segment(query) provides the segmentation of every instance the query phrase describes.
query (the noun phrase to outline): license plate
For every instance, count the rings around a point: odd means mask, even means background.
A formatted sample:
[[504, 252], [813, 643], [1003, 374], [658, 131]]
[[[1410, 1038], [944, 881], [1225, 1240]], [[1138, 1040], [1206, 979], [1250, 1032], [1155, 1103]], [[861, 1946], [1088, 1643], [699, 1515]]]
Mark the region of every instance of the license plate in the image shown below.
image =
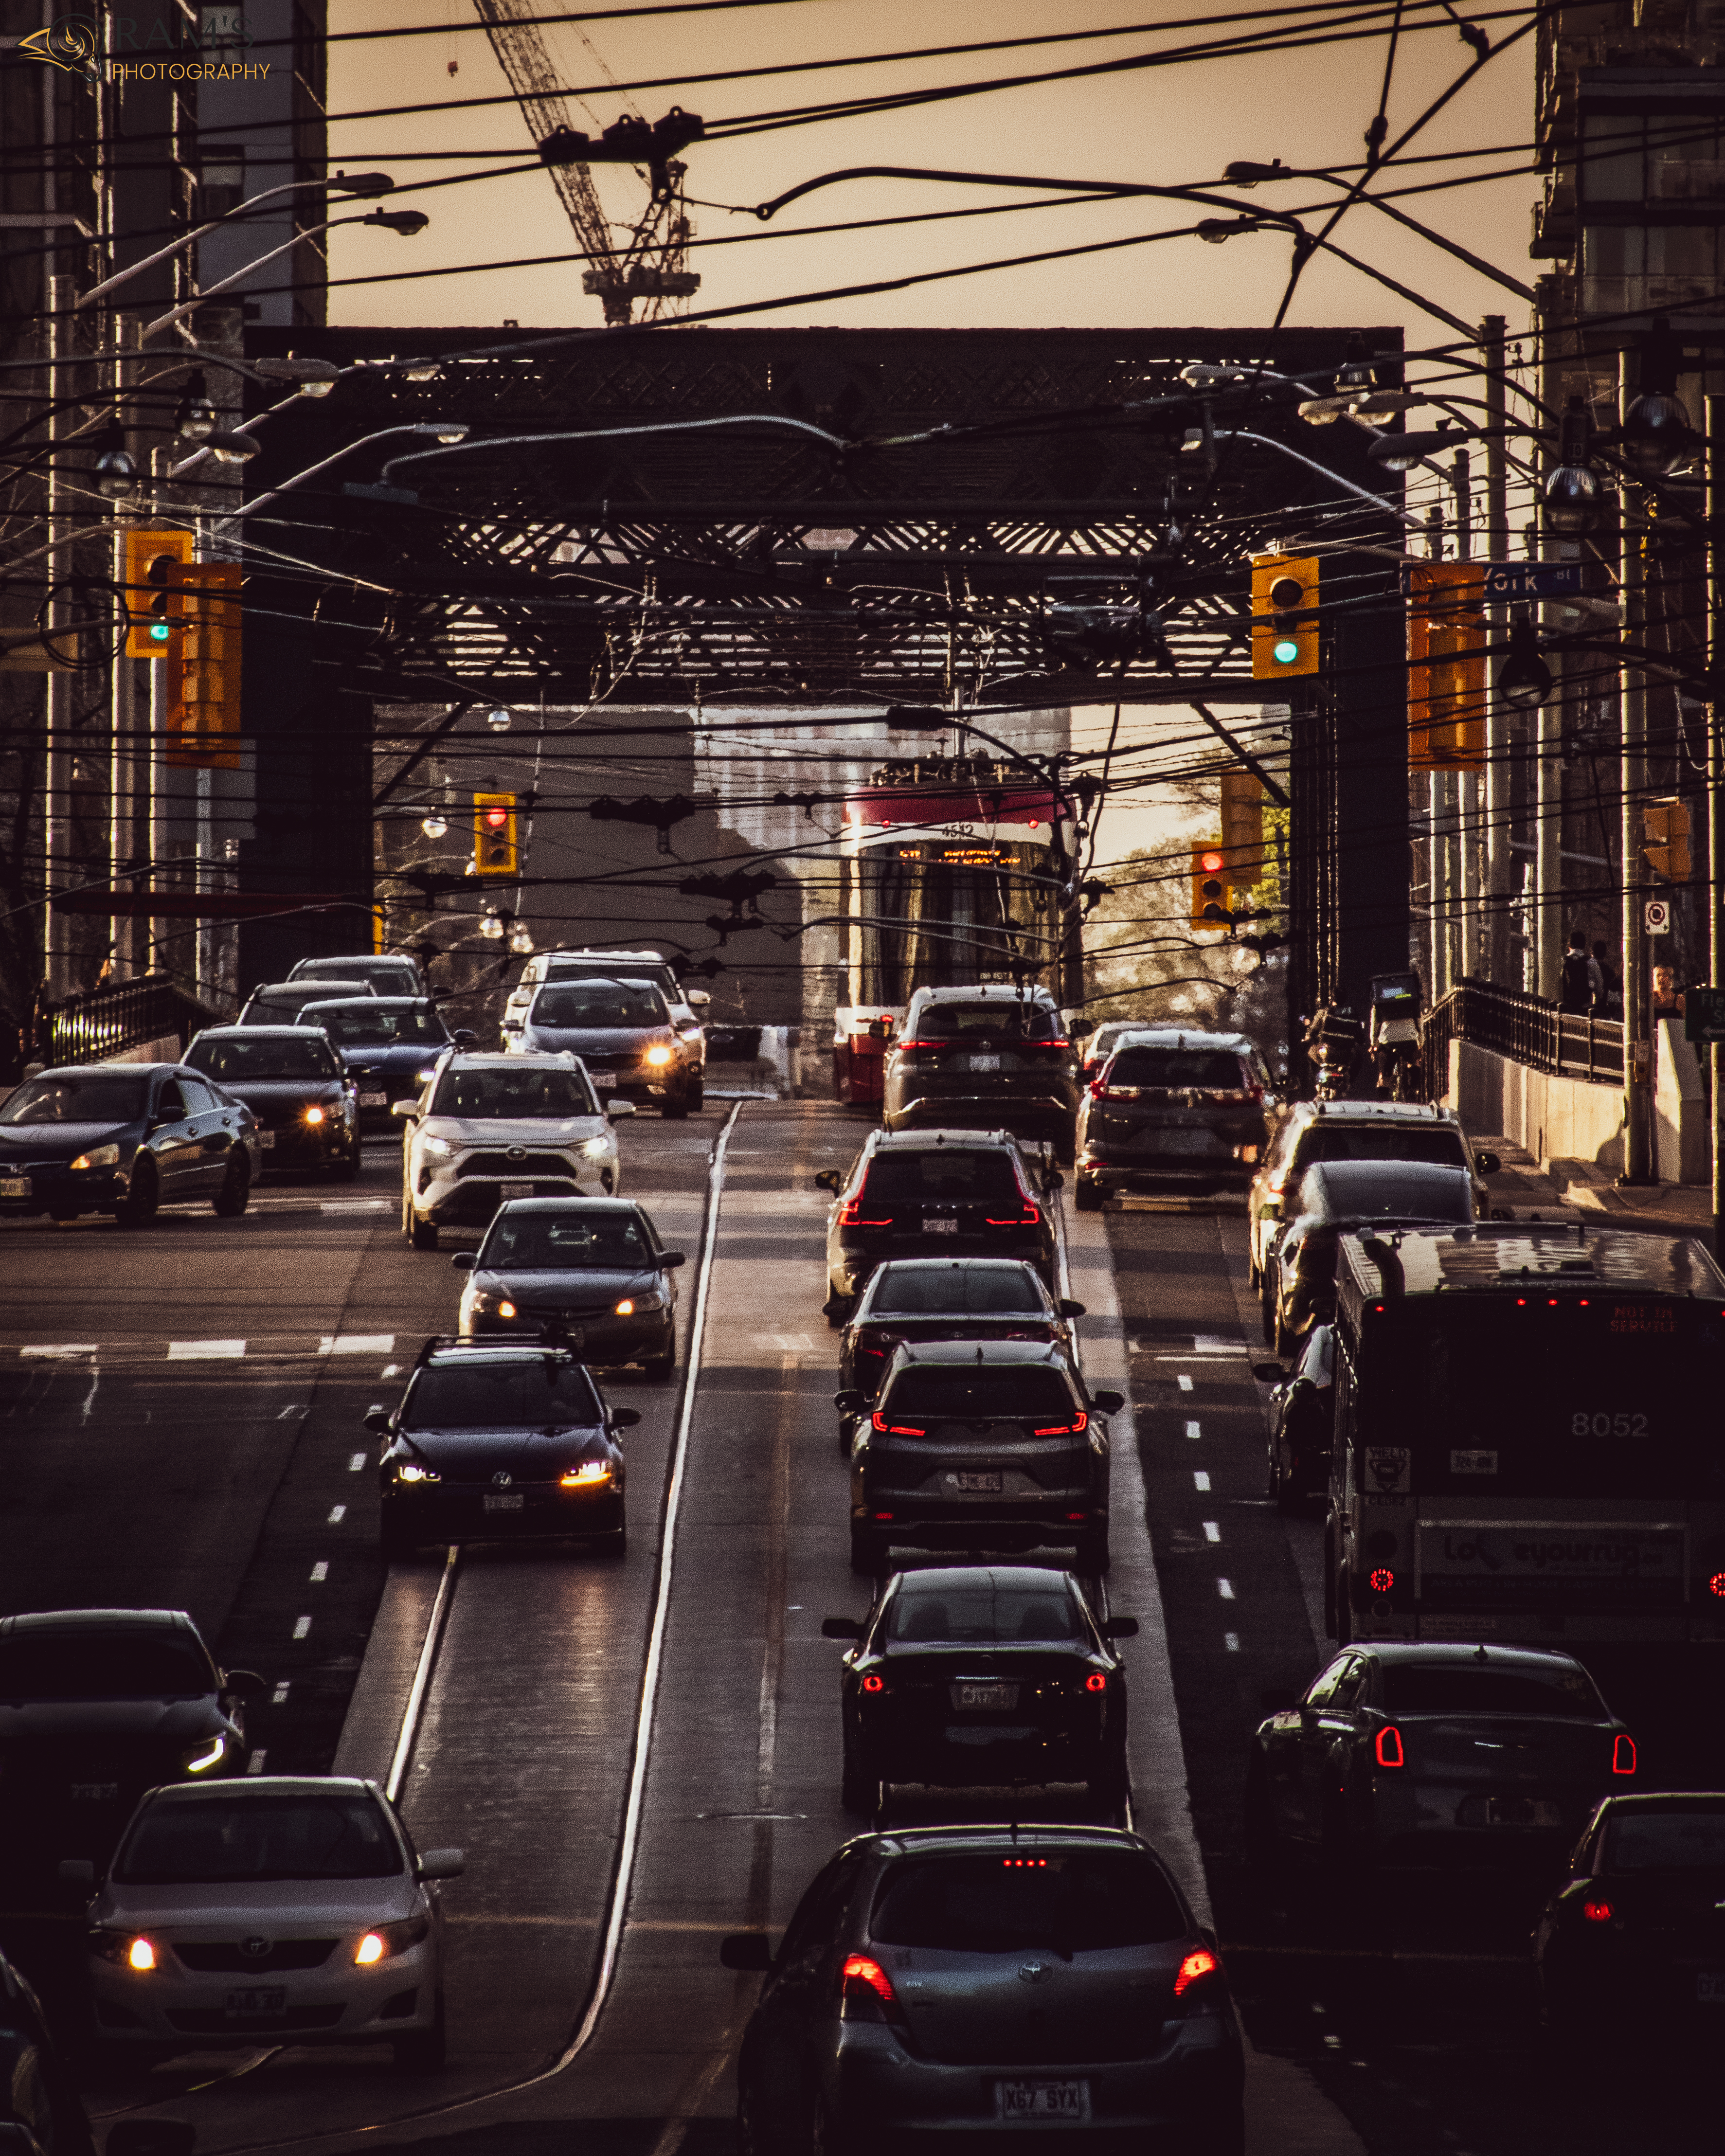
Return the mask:
[[1697, 2003], [1725, 2005], [1725, 1971], [1697, 1973]]
[[117, 1799], [119, 1794], [118, 1782], [88, 1782], [69, 1784], [69, 1796], [72, 1801], [110, 1802]]
[[1001, 1058], [998, 1053], [973, 1053], [969, 1058], [969, 1068], [973, 1073], [999, 1071], [1001, 1066]]
[[617, 1081], [617, 1074], [614, 1070], [589, 1070], [588, 1076], [595, 1087], [614, 1085]]
[[954, 1486], [962, 1492], [981, 1494], [999, 1494], [1002, 1488], [1002, 1477], [1000, 1471], [957, 1471], [952, 1477]]
[[0, 1197], [13, 1199], [28, 1199], [32, 1195], [33, 1188], [32, 1178], [27, 1177], [0, 1178]]
[[524, 1509], [525, 1498], [522, 1493], [488, 1495], [483, 1497], [483, 1509], [487, 1513], [519, 1512]]
[[358, 1095], [359, 1105], [362, 1107], [382, 1107], [388, 1106], [388, 1097], [386, 1091], [363, 1091]]
[[534, 1194], [534, 1184], [530, 1181], [506, 1181], [501, 1184], [501, 1196], [504, 1199], [530, 1198]]
[[1014, 1711], [1017, 1706], [1019, 1686], [1010, 1682], [960, 1681], [949, 1686], [952, 1707], [954, 1712], [980, 1711]]
[[259, 1144], [262, 1149], [272, 1149], [275, 1143], [275, 1132], [269, 1131], [260, 1131], [256, 1133]]
[[924, 1219], [922, 1223], [922, 1231], [926, 1234], [935, 1235], [957, 1235], [958, 1225], [956, 1219], [934, 1217]]
[[1088, 2123], [1091, 2118], [1090, 2090], [1088, 2081], [1075, 2080], [1016, 2080], [997, 2082], [997, 2118], [1009, 2121], [1053, 2120], [1068, 2123]]
[[286, 1987], [270, 1987], [232, 1990], [226, 1994], [225, 2010], [230, 2016], [274, 2015], [285, 2013], [286, 2005]]

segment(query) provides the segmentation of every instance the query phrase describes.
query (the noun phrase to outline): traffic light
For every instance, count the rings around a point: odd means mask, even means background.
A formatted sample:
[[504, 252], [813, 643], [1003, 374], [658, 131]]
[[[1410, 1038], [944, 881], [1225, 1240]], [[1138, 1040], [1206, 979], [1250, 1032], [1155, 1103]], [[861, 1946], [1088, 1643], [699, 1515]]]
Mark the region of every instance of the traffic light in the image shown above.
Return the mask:
[[1483, 768], [1486, 762], [1486, 649], [1487, 631], [1483, 566], [1468, 562], [1421, 562], [1405, 564], [1402, 587], [1408, 601], [1408, 701], [1410, 768], [1441, 771]]
[[485, 793], [475, 794], [475, 871], [480, 876], [515, 876], [518, 872], [518, 797], [511, 793]]
[[1691, 874], [1690, 844], [1691, 819], [1689, 809], [1677, 798], [1651, 802], [1644, 806], [1645, 840], [1643, 851], [1649, 865], [1660, 878], [1673, 882], [1687, 880]]
[[1252, 673], [1255, 680], [1310, 675], [1319, 671], [1319, 565], [1317, 558], [1268, 555], [1252, 557]]
[[152, 649], [167, 654], [168, 697], [163, 760], [172, 767], [192, 768], [238, 768], [243, 719], [243, 567], [237, 562], [185, 562], [179, 567], [177, 586], [167, 586], [172, 595], [171, 634]]
[[184, 569], [193, 562], [193, 535], [185, 531], [134, 529], [125, 533], [125, 598], [128, 618], [126, 655], [134, 658], [167, 657], [175, 647], [175, 628], [179, 614], [178, 593]]
[[1194, 929], [1214, 931], [1231, 928], [1231, 891], [1228, 874], [1227, 855], [1224, 848], [1212, 842], [1193, 848], [1191, 856], [1191, 899], [1189, 925]]
[[1223, 773], [1221, 778], [1221, 823], [1227, 876], [1232, 891], [1244, 892], [1262, 880], [1264, 850], [1263, 817], [1264, 788], [1255, 773], [1240, 768]]

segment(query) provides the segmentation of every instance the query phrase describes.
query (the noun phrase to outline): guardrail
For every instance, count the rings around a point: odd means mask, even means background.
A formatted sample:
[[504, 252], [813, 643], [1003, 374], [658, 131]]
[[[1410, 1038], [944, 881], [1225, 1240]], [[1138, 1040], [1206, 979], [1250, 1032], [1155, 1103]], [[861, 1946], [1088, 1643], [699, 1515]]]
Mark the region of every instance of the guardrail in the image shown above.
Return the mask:
[[1562, 1012], [1553, 1004], [1531, 994], [1466, 977], [1426, 1015], [1421, 1029], [1427, 1097], [1438, 1100], [1447, 1089], [1450, 1040], [1461, 1039], [1533, 1070], [1592, 1083], [1621, 1085], [1624, 1069], [1623, 1023]]
[[95, 1062], [173, 1036], [182, 1048], [201, 1027], [222, 1022], [218, 1014], [166, 978], [146, 978], [103, 986], [68, 999], [48, 1012], [38, 1050], [41, 1060], [53, 1065]]

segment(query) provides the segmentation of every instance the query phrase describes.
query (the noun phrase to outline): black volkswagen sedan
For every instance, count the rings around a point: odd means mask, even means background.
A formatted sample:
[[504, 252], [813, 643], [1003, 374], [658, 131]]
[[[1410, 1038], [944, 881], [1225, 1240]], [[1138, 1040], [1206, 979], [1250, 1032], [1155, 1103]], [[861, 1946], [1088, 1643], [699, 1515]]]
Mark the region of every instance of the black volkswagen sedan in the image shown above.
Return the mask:
[[160, 1784], [243, 1774], [249, 1757], [244, 1728], [244, 1702], [264, 1693], [264, 1680], [248, 1671], [220, 1671], [188, 1615], [177, 1611], [96, 1608], [0, 1618], [0, 1810], [8, 1860], [105, 1859], [143, 1790]]
[[879, 1573], [892, 1546], [978, 1551], [1025, 1550], [1042, 1545], [1077, 1549], [1079, 1569], [1097, 1574], [1108, 1569], [1109, 1457], [1106, 1429], [1100, 1419], [1124, 1404], [1122, 1394], [1106, 1390], [1090, 1395], [1060, 1346], [1012, 1342], [947, 1342], [896, 1348], [872, 1413], [859, 1394], [840, 1393], [834, 1402], [842, 1414], [869, 1415], [851, 1453], [851, 1563], [857, 1573]]
[[549, 1337], [593, 1363], [608, 1366], [638, 1363], [652, 1382], [669, 1382], [676, 1367], [676, 1296], [673, 1275], [685, 1262], [685, 1253], [665, 1249], [649, 1214], [624, 1199], [591, 1198], [516, 1200], [506, 1204], [494, 1218], [478, 1252], [457, 1252], [451, 1264], [470, 1276], [460, 1301], [459, 1329], [463, 1339], [489, 1336]]
[[857, 1641], [841, 1666], [844, 1806], [883, 1819], [894, 1782], [964, 1787], [1086, 1782], [1092, 1800], [1111, 1811], [1127, 1794], [1127, 1691], [1125, 1668], [1111, 1642], [1137, 1634], [1133, 1618], [1097, 1619], [1076, 1579], [1069, 1573], [1026, 1566], [925, 1569], [892, 1576], [866, 1619], [827, 1618], [823, 1636]]
[[169, 1065], [76, 1065], [45, 1071], [18, 1085], [0, 1106], [0, 1216], [44, 1214], [62, 1220], [91, 1213], [108, 1213], [124, 1226], [148, 1220], [162, 1204], [207, 1200], [219, 1216], [244, 1214], [261, 1158], [254, 1120], [244, 1104], [210, 1086], [198, 1070]]
[[395, 1101], [416, 1096], [432, 1076], [436, 1056], [446, 1047], [470, 1045], [475, 1036], [465, 1030], [452, 1035], [429, 998], [380, 994], [307, 1004], [297, 1023], [321, 1029], [336, 1050], [356, 1088], [361, 1129], [389, 1130]]
[[507, 1036], [511, 1051], [543, 1054], [571, 1053], [582, 1059], [600, 1100], [625, 1099], [639, 1106], [655, 1106], [666, 1118], [683, 1118], [690, 1113], [701, 1069], [699, 1055], [679, 1034], [663, 993], [650, 983], [594, 979], [549, 982], [537, 989], [517, 1032]]
[[624, 1463], [618, 1432], [640, 1419], [634, 1410], [606, 1409], [584, 1365], [564, 1348], [464, 1342], [439, 1338], [426, 1343], [398, 1409], [372, 1406], [365, 1424], [384, 1440], [379, 1471], [383, 1513], [380, 1541], [386, 1558], [403, 1557], [424, 1543], [488, 1539], [583, 1538], [619, 1557], [625, 1546]]
[[208, 1029], [195, 1038], [187, 1051], [186, 1062], [249, 1106], [257, 1123], [264, 1166], [270, 1171], [324, 1170], [338, 1180], [352, 1180], [360, 1167], [362, 1148], [355, 1089], [323, 1032], [307, 1026], [260, 1025]]

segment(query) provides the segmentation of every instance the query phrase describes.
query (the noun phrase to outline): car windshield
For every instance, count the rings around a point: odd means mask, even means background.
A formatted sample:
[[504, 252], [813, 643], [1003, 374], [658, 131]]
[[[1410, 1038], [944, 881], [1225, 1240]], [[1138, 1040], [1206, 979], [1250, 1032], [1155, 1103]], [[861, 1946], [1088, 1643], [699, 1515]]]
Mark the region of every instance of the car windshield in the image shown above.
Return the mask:
[[968, 1267], [962, 1265], [911, 1264], [886, 1265], [877, 1276], [867, 1305], [870, 1316], [915, 1316], [928, 1314], [1045, 1314], [1045, 1306], [1034, 1276], [1025, 1267], [1016, 1265]]
[[481, 1120], [526, 1120], [597, 1116], [600, 1111], [586, 1077], [580, 1070], [560, 1063], [536, 1063], [522, 1057], [506, 1065], [447, 1068], [437, 1088], [431, 1111], [432, 1115]]
[[1036, 1419], [1069, 1424], [1076, 1419], [1076, 1406], [1060, 1372], [1046, 1366], [963, 1364], [911, 1368], [899, 1373], [880, 1410], [888, 1424], [901, 1417], [956, 1417], [973, 1419]]
[[433, 1007], [428, 1002], [379, 998], [308, 1006], [303, 1022], [319, 1026], [338, 1046], [442, 1045], [448, 1042], [449, 1034]]
[[326, 983], [350, 980], [371, 983], [381, 992], [407, 993], [416, 991], [420, 984], [413, 962], [400, 958], [356, 957], [346, 959], [312, 961], [295, 969], [294, 980]]
[[285, 1881], [371, 1880], [399, 1876], [403, 1868], [401, 1849], [375, 1799], [358, 1792], [312, 1795], [258, 1795], [155, 1804], [144, 1811], [125, 1844], [114, 1870], [116, 1880], [134, 1885]]
[[1239, 1092], [1245, 1090], [1248, 1075], [1240, 1057], [1233, 1051], [1132, 1045], [1119, 1050], [1105, 1075], [1107, 1088], [1195, 1089]]
[[551, 983], [592, 978], [655, 987], [670, 1000], [680, 998], [680, 993], [671, 968], [620, 962], [614, 966], [600, 960], [572, 961], [552, 959], [546, 978]]
[[944, 1146], [877, 1153], [868, 1165], [863, 1197], [867, 1205], [912, 1206], [928, 1202], [991, 1203], [999, 1200], [1019, 1210], [1024, 1199], [1011, 1161], [1003, 1150]]
[[530, 1019], [534, 1024], [575, 1029], [636, 1029], [661, 1027], [669, 1023], [669, 1013], [659, 992], [649, 985], [596, 980], [592, 982], [557, 984], [542, 989], [533, 1003]]
[[291, 984], [260, 989], [254, 993], [241, 1014], [241, 1024], [290, 1024], [296, 1022], [300, 1013], [309, 1003], [334, 999], [344, 995], [368, 993], [367, 983], [361, 982], [337, 983], [310, 980]]
[[0, 1641], [0, 1701], [28, 1702], [181, 1698], [205, 1696], [215, 1690], [214, 1674], [208, 1662], [184, 1637], [154, 1631], [80, 1631], [74, 1632], [18, 1631]]
[[429, 1365], [419, 1372], [410, 1386], [402, 1413], [403, 1426], [414, 1430], [439, 1430], [592, 1426], [600, 1424], [603, 1413], [585, 1368], [562, 1357], [528, 1358], [471, 1358]]
[[506, 1212], [495, 1222], [480, 1250], [477, 1263], [479, 1270], [639, 1270], [652, 1267], [655, 1257], [642, 1223], [631, 1214], [607, 1212]]
[[136, 1120], [145, 1115], [149, 1080], [142, 1075], [93, 1073], [39, 1077], [23, 1082], [0, 1108], [0, 1125], [35, 1126], [65, 1123], [120, 1123]]
[[1046, 1642], [1065, 1644], [1084, 1640], [1086, 1635], [1071, 1594], [1060, 1578], [1051, 1575], [1034, 1586], [991, 1585], [984, 1577], [977, 1585], [922, 1586], [912, 1578], [902, 1584], [890, 1604], [887, 1635], [891, 1640], [914, 1644], [940, 1643]]
[[1351, 1161], [1385, 1161], [1425, 1162], [1466, 1167], [1466, 1155], [1460, 1132], [1451, 1128], [1428, 1127], [1422, 1128], [1395, 1123], [1338, 1127], [1327, 1122], [1309, 1127], [1298, 1142], [1296, 1163], [1301, 1169], [1315, 1162]]
[[1470, 1182], [1466, 1175], [1414, 1163], [1328, 1163], [1321, 1173], [1302, 1185], [1301, 1202], [1333, 1219], [1371, 1217], [1467, 1222], [1473, 1218]]
[[1166, 1942], [1185, 1933], [1182, 1912], [1166, 1881], [1148, 1859], [1125, 1851], [1047, 1851], [1027, 1839], [1008, 1853], [911, 1859], [894, 1866], [877, 1894], [869, 1929], [876, 1943], [960, 1952], [1009, 1953], [1042, 1948], [1065, 1953]]
[[1615, 1871], [1650, 1870], [1725, 1870], [1725, 1810], [1700, 1809], [1623, 1811], [1614, 1817], [1609, 1830], [1606, 1869]]
[[1464, 1665], [1391, 1664], [1384, 1669], [1384, 1705], [1387, 1714], [1508, 1714], [1605, 1720], [1607, 1712], [1589, 1677], [1580, 1669], [1553, 1668], [1548, 1674]]
[[947, 1040], [985, 1036], [1049, 1042], [1060, 1036], [1057, 1013], [1049, 1006], [1034, 1002], [1002, 1001], [940, 1002], [927, 1004], [916, 1017], [914, 1038], [923, 1040]]
[[228, 1086], [248, 1081], [325, 1080], [339, 1076], [341, 1066], [326, 1041], [316, 1033], [296, 1038], [261, 1032], [250, 1038], [231, 1037], [195, 1040], [184, 1058], [188, 1065]]

